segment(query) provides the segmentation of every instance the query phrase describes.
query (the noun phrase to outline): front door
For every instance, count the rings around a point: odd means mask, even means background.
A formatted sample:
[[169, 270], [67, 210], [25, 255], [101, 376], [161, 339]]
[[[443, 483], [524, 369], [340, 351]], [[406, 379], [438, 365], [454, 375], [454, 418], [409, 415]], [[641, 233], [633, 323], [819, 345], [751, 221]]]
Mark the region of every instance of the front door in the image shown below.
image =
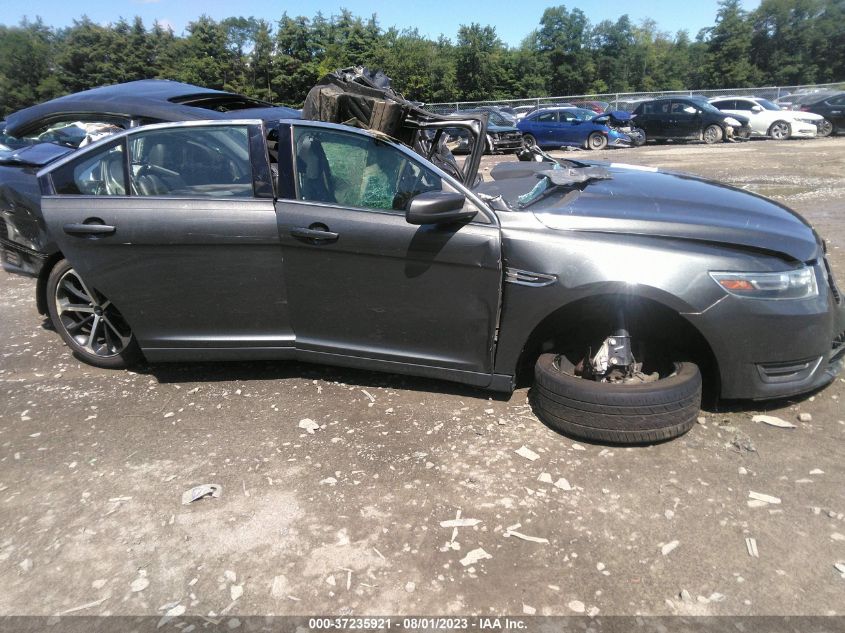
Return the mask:
[[[298, 354], [304, 359], [340, 362], [344, 356], [347, 364], [426, 375], [426, 367], [450, 371], [453, 379], [482, 384], [479, 373], [490, 373], [501, 282], [500, 230], [492, 217], [480, 209], [474, 220], [462, 225], [412, 225], [405, 221], [405, 209], [413, 196], [431, 190], [454, 190], [458, 188], [409, 151], [365, 133], [306, 123], [281, 128], [280, 137], [290, 136], [294, 166], [290, 174], [287, 198], [276, 202], [285, 265], [285, 276]], [[280, 156], [281, 179], [287, 171]]]
[[[230, 124], [157, 126], [140, 129], [56, 167], [43, 177], [54, 192], [42, 199], [44, 217], [61, 250], [89, 287], [111, 301], [129, 323], [148, 359], [237, 358], [242, 348], [262, 348], [269, 357], [293, 353], [293, 343], [283, 282], [282, 260], [271, 189], [267, 190], [270, 169], [263, 151], [261, 125]], [[263, 159], [267, 177], [255, 176]]]

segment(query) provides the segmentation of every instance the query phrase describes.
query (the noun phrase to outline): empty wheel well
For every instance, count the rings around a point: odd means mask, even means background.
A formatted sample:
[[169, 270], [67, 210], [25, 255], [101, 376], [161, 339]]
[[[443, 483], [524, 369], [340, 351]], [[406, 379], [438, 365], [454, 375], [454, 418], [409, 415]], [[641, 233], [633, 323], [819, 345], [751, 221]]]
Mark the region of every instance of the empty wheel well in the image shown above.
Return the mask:
[[704, 380], [705, 397], [715, 399], [719, 392], [718, 366], [710, 346], [698, 330], [677, 312], [654, 300], [631, 295], [603, 295], [583, 299], [552, 313], [536, 327], [523, 348], [517, 368], [517, 384], [523, 387], [531, 383], [536, 360], [542, 353], [551, 352], [586, 354], [589, 348], [594, 353], [602, 341], [613, 332], [618, 307], [623, 307], [627, 327], [634, 343], [646, 341], [672, 355], [674, 361], [688, 361], [697, 364]]
[[48, 315], [46, 291], [47, 281], [54, 266], [63, 259], [63, 254], [57, 251], [48, 257], [41, 269], [38, 276], [36, 286], [36, 304], [39, 314]]

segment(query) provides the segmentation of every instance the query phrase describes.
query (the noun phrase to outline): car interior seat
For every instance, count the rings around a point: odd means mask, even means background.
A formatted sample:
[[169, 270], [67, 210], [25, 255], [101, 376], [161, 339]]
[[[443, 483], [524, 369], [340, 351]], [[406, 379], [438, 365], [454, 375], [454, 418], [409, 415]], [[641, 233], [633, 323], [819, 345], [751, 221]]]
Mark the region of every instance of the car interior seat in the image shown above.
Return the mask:
[[103, 172], [102, 177], [107, 195], [125, 195], [126, 193], [124, 182], [124, 162], [122, 152], [113, 152], [103, 164]]
[[337, 202], [333, 191], [332, 180], [327, 158], [321, 142], [312, 135], [305, 135], [299, 141], [297, 147], [297, 173], [301, 199], [334, 203]]

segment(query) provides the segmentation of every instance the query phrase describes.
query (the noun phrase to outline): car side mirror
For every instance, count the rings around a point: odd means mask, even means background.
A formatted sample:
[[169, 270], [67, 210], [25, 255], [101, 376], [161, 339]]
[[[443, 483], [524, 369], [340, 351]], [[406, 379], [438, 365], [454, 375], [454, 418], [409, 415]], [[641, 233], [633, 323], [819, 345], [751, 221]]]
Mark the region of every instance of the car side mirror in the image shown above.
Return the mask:
[[454, 192], [432, 191], [417, 195], [411, 200], [406, 212], [406, 221], [411, 224], [417, 225], [450, 223], [468, 221], [475, 217], [477, 210], [473, 209], [469, 210], [464, 209], [466, 199], [464, 195]]
[[753, 107], [752, 105], [751, 111], [755, 113], [758, 113], [763, 111], [763, 107], [759, 105], [754, 105]]

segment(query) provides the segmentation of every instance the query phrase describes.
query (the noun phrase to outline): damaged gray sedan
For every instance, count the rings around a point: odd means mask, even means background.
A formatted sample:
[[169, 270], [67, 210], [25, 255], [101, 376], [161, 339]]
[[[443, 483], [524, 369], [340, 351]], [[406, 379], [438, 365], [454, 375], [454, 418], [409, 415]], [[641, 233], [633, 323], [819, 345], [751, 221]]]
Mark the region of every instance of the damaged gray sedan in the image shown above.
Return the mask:
[[[424, 114], [376, 82], [340, 76], [312, 90], [301, 120], [197, 121], [139, 127], [113, 135], [65, 157], [38, 172], [44, 225], [57, 246], [40, 269], [39, 302], [76, 356], [97, 366], [119, 368], [135, 362], [291, 359], [445, 379], [507, 393], [533, 375], [532, 401], [540, 419], [567, 434], [607, 442], [653, 442], [679, 436], [694, 424], [704, 390], [724, 398], [766, 399], [798, 394], [824, 386], [842, 369], [845, 344], [845, 307], [826, 260], [823, 241], [800, 215], [766, 198], [693, 177], [622, 165], [539, 159], [496, 165], [489, 183], [477, 180], [478, 156], [472, 154], [460, 168], [444, 153], [443, 130], [457, 122]], [[483, 117], [458, 123], [482, 139], [486, 122]]]

